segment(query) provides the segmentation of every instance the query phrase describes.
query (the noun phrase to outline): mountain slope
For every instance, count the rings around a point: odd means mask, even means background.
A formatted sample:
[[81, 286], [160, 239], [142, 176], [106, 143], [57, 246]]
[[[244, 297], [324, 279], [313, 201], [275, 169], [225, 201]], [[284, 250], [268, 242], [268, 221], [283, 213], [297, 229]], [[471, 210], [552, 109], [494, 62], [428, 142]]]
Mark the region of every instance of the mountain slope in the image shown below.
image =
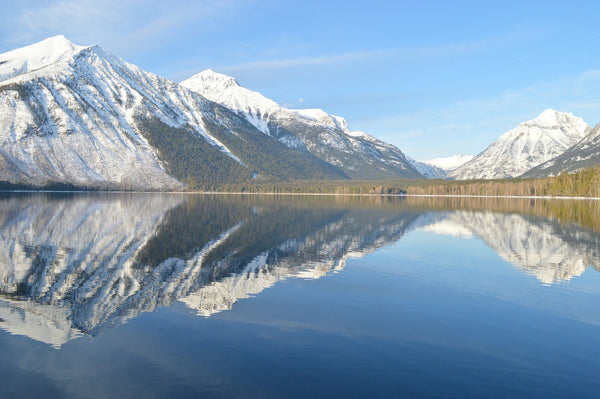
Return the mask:
[[425, 162], [417, 161], [407, 156], [407, 159], [413, 168], [414, 168], [422, 175], [426, 178], [431, 179], [448, 179], [446, 171], [441, 168], [434, 165], [429, 164]]
[[426, 161], [417, 161], [407, 156], [408, 160], [413, 167], [426, 178], [435, 179], [448, 179], [448, 173], [449, 173], [461, 165], [471, 160], [475, 156], [467, 155], [457, 155], [443, 158], [437, 158]]
[[261, 94], [241, 87], [232, 77], [206, 70], [182, 82], [180, 84], [226, 107], [245, 119], [267, 136], [275, 138], [286, 146], [307, 152], [339, 168], [351, 178], [359, 179], [418, 178], [423, 177], [410, 164], [403, 153], [394, 146], [383, 142], [363, 132], [354, 132], [350, 131], [345, 120], [341, 117], [330, 115], [319, 109], [292, 110], [284, 108]]
[[0, 171], [5, 181], [40, 185], [53, 182], [65, 182], [94, 187], [140, 189], [179, 189], [185, 185], [209, 187], [223, 183], [246, 181], [258, 178], [288, 179], [293, 178], [346, 178], [344, 172], [306, 152], [291, 148], [272, 138], [266, 136], [238, 115], [175, 83], [143, 70], [114, 56], [97, 46], [76, 46], [61, 35], [35, 44], [0, 55]]
[[485, 150], [470, 161], [466, 163], [449, 173], [450, 177], [461, 180], [468, 179], [481, 179], [510, 178], [519, 176], [534, 167], [561, 154], [584, 137], [592, 129], [580, 118], [575, 117], [569, 113], [563, 113], [548, 109], [534, 119], [520, 124], [515, 128], [507, 132]]
[[563, 171], [570, 172], [575, 172], [585, 168], [591, 167], [600, 164], [600, 124], [594, 127], [590, 133], [579, 142], [565, 151], [564, 153], [524, 173], [521, 177], [542, 177], [555, 176], [559, 174]]

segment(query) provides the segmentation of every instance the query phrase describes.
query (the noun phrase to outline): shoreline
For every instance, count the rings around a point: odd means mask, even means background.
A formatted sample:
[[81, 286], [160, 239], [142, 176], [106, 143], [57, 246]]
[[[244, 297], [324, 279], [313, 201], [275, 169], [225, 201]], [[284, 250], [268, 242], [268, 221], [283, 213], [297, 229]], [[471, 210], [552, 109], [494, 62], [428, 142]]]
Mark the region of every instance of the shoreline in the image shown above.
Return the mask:
[[513, 199], [540, 199], [563, 200], [590, 200], [599, 201], [600, 197], [564, 196], [522, 196], [477, 195], [437, 194], [376, 194], [344, 193], [305, 193], [283, 192], [232, 192], [210, 191], [166, 191], [162, 192], [154, 191], [126, 191], [114, 190], [110, 191], [96, 190], [0, 190], [0, 193], [58, 193], [81, 194], [97, 193], [112, 194], [168, 194], [191, 195], [260, 195], [275, 196], [279, 195], [284, 196], [333, 196], [356, 197], [415, 197], [446, 198], [490, 198]]

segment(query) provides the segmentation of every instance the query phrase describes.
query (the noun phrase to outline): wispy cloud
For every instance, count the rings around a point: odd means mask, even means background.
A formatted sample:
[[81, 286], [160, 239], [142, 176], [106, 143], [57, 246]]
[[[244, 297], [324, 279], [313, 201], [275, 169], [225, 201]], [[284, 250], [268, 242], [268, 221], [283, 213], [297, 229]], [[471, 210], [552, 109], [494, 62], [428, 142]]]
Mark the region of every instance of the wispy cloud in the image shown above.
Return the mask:
[[[109, 47], [112, 51], [138, 50], [153, 46], [162, 41], [170, 39], [174, 34], [178, 34], [187, 27], [197, 27], [207, 23], [219, 13], [226, 14], [234, 8], [248, 2], [244, 0], [207, 0], [199, 1], [183, 0], [175, 2], [137, 0], [58, 0], [39, 2], [25, 0], [13, 8], [10, 15], [0, 16], [0, 22], [11, 29], [10, 35], [5, 35], [12, 46], [25, 45], [44, 38], [58, 34], [65, 34], [68, 38], [81, 44], [90, 44], [99, 43]], [[13, 21], [2, 21], [6, 18]]]
[[467, 53], [472, 53], [524, 40], [530, 40], [540, 34], [535, 32], [512, 33], [470, 41], [461, 42], [438, 45], [372, 49], [333, 54], [321, 54], [303, 57], [275, 59], [251, 61], [233, 65], [225, 65], [216, 68], [227, 73], [234, 73], [240, 71], [273, 69], [340, 64], [351, 62], [374, 61], [393, 58], [397, 62], [409, 62], [419, 59], [455, 56]]
[[220, 69], [227, 72], [252, 69], [262, 69], [283, 68], [305, 66], [325, 65], [363, 60], [369, 60], [386, 56], [393, 55], [396, 51], [392, 49], [391, 50], [382, 49], [378, 50], [359, 51], [337, 54], [321, 55], [310, 57], [288, 59], [256, 61], [243, 63], [235, 65], [221, 67]]

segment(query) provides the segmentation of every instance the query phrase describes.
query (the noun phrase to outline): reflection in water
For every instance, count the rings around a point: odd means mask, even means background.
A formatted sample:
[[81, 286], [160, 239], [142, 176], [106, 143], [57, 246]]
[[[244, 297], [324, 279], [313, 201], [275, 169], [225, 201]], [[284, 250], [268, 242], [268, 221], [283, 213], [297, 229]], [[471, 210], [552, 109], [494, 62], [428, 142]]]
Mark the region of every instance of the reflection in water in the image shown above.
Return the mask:
[[570, 279], [583, 273], [589, 266], [600, 266], [600, 235], [575, 225], [561, 225], [559, 221], [533, 216], [486, 212], [455, 211], [445, 213], [443, 218], [424, 227], [427, 231], [458, 236], [467, 236], [474, 235], [479, 237], [500, 256], [522, 270], [537, 277], [541, 281], [548, 284]]
[[205, 316], [230, 308], [239, 299], [258, 293], [282, 279], [290, 277], [315, 278], [343, 268], [348, 257], [361, 255], [400, 238], [418, 215], [414, 212], [379, 209], [364, 210], [333, 202], [259, 200], [255, 197], [189, 197], [173, 195], [82, 195], [67, 199], [42, 196], [16, 196], [0, 201], [0, 244], [3, 248], [0, 269], [0, 326], [11, 333], [25, 335], [58, 347], [69, 340], [84, 334], [93, 336], [140, 314], [180, 300], [195, 312]]
[[571, 224], [564, 226], [555, 220], [540, 216], [465, 210], [451, 210], [455, 204], [401, 199], [269, 197], [248, 196], [118, 195], [93, 194], [72, 196], [14, 195], [0, 199], [0, 327], [14, 334], [25, 335], [58, 347], [81, 334], [95, 336], [140, 314], [180, 301], [198, 315], [206, 316], [231, 308], [236, 301], [259, 293], [282, 279], [293, 277], [314, 279], [343, 269], [348, 257], [358, 257], [398, 240], [411, 229], [422, 228], [439, 233], [480, 237], [501, 256], [547, 283], [563, 280], [581, 274], [590, 264], [598, 265], [599, 234]]

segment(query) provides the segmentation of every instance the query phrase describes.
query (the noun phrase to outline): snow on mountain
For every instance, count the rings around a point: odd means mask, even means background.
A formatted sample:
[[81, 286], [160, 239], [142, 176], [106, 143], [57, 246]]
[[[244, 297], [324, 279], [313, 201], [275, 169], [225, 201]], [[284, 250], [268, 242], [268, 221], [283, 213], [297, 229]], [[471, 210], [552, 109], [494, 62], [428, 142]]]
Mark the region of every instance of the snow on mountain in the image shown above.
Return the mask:
[[345, 176], [338, 168], [302, 151], [293, 150], [274, 139], [263, 134], [235, 113], [178, 84], [143, 70], [116, 57], [97, 46], [76, 46], [61, 35], [24, 48], [0, 55], [0, 72], [4, 78], [0, 83], [0, 170], [5, 181], [38, 185], [59, 182], [95, 187], [137, 189], [179, 189], [190, 183], [200, 187], [231, 182], [247, 181], [258, 175], [280, 178], [341, 178]]
[[349, 128], [345, 119], [341, 117], [328, 114], [324, 111], [320, 109], [292, 109], [292, 111], [306, 118], [311, 119], [317, 122], [342, 131], [345, 133], [354, 137], [362, 137], [369, 134], [362, 132], [351, 132]]
[[66, 39], [63, 35], [52, 37], [40, 42], [8, 52], [0, 55], [0, 81], [47, 67], [60, 62], [68, 62], [79, 52], [84, 49], [84, 46], [78, 46]]
[[264, 97], [260, 93], [241, 88], [234, 78], [226, 75], [217, 73], [209, 69], [197, 74], [179, 84], [184, 87], [201, 94], [205, 97], [226, 107], [244, 115], [252, 124], [264, 133], [268, 133], [268, 127], [265, 117], [271, 113], [277, 111], [280, 107], [274, 102]]
[[403, 153], [394, 146], [383, 142], [363, 132], [351, 132], [345, 120], [341, 117], [331, 115], [320, 109], [288, 109], [281, 106], [257, 92], [241, 87], [234, 78], [209, 70], [205, 70], [182, 82], [181, 85], [202, 95], [210, 100], [218, 103], [239, 114], [267, 135], [275, 138], [288, 147], [304, 150], [323, 160], [340, 168], [351, 178], [375, 179], [401, 177], [415, 178], [422, 177], [410, 164]]
[[423, 162], [417, 161], [407, 156], [407, 159], [410, 163], [413, 168], [414, 168], [422, 175], [426, 178], [433, 179], [447, 179], [447, 175], [446, 171], [439, 167]]
[[96, 186], [114, 186], [141, 189], [150, 188], [169, 189], [180, 188], [184, 186], [169, 174], [156, 149], [152, 147], [137, 125], [139, 118], [157, 118], [172, 127], [191, 126], [194, 133], [233, 158], [237, 158], [226, 147], [204, 129], [201, 111], [207, 101], [171, 82], [144, 71], [113, 56], [97, 46], [78, 46], [59, 36], [24, 48], [0, 55], [2, 76], [11, 76], [0, 82], [0, 148], [0, 166], [5, 171], [4, 178], [11, 181], [38, 184], [57, 181]]
[[510, 178], [519, 176], [534, 167], [563, 153], [570, 147], [582, 139], [592, 129], [581, 118], [575, 117], [571, 114], [548, 109], [541, 113], [537, 118], [522, 123], [507, 132], [485, 150], [474, 158], [449, 173], [450, 177], [461, 180], [468, 179], [481, 179]]
[[464, 163], [467, 162], [474, 157], [470, 155], [456, 155], [451, 157], [437, 158], [427, 161], [417, 161], [407, 156], [407, 159], [416, 170], [426, 178], [435, 179], [448, 179], [448, 173]]
[[444, 170], [448, 172], [453, 170], [467, 162], [473, 159], [475, 157], [472, 155], [467, 155], [461, 154], [447, 157], [435, 158], [430, 160], [422, 161], [423, 163], [435, 166]]
[[539, 177], [558, 176], [562, 171], [571, 172], [575, 172], [585, 168], [591, 167], [600, 164], [600, 124], [591, 129], [593, 130], [579, 142], [568, 149], [563, 153], [558, 156], [531, 169], [521, 176], [523, 177]]

